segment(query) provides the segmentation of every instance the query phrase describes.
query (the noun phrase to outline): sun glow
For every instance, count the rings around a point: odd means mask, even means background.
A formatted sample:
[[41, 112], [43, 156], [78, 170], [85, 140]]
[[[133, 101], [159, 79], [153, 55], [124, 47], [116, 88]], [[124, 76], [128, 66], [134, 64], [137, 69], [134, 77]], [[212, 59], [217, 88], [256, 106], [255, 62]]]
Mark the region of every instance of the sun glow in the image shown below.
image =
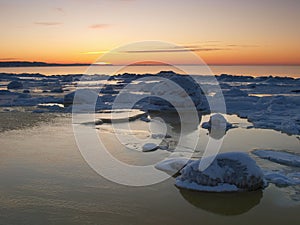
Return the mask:
[[[300, 64], [300, 30], [295, 28], [299, 26], [300, 16], [298, 10], [300, 6], [300, 1], [274, 1], [271, 8], [267, 1], [212, 1], [191, 1], [187, 4], [183, 1], [153, 1], [144, 0], [134, 1], [89, 1], [89, 5], [82, 1], [75, 1], [71, 4], [66, 0], [43, 3], [37, 4], [36, 0], [20, 1], [11, 1], [5, 0], [0, 2], [0, 14], [3, 18], [0, 22], [1, 35], [0, 50], [0, 61], [42, 61], [52, 63], [93, 63], [101, 56], [122, 45], [138, 41], [149, 40], [155, 40], [173, 43], [183, 47], [178, 49], [160, 50], [155, 54], [168, 54], [174, 63], [193, 64], [193, 62], [186, 62], [182, 55], [186, 49], [195, 52], [208, 64]], [[145, 49], [145, 54], [149, 54], [149, 49]], [[256, 12], [255, 17], [252, 12]], [[127, 62], [117, 62], [123, 64]]]

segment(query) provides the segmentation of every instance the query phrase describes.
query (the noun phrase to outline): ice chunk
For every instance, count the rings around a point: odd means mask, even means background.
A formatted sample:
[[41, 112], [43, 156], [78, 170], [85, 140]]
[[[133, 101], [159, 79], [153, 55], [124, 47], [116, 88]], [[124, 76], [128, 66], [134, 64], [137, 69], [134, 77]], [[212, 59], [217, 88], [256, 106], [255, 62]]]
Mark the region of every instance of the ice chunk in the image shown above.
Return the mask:
[[281, 123], [281, 125], [280, 130], [285, 133], [290, 134], [298, 134], [300, 131], [300, 126], [296, 124], [296, 123], [290, 120], [283, 120]]
[[181, 176], [177, 177], [176, 182], [176, 187], [200, 191], [217, 192], [247, 191], [252, 191], [264, 188], [265, 184], [263, 173], [259, 166], [258, 167], [256, 163], [248, 154], [240, 152], [232, 152], [228, 153], [224, 153], [218, 154], [209, 166], [203, 171], [200, 170], [200, 162], [203, 160], [211, 160], [209, 156], [191, 163], [184, 167], [181, 171]]
[[22, 89], [23, 87], [23, 86], [22, 82], [18, 81], [11, 81], [7, 86], [8, 89]]
[[159, 146], [157, 144], [153, 143], [147, 143], [143, 145], [142, 150], [144, 152], [148, 152], [157, 150]]
[[227, 122], [223, 115], [219, 114], [215, 114], [211, 116], [209, 121], [202, 124], [202, 128], [206, 129], [211, 130], [211, 128], [217, 129], [221, 129], [224, 130], [224, 129], [228, 130], [234, 127], [233, 126], [231, 123]]
[[[170, 79], [166, 81], [161, 81], [152, 88], [151, 93], [152, 97], [150, 99], [150, 104], [158, 107], [162, 110], [174, 110], [174, 107], [179, 108], [184, 108], [195, 107], [198, 109], [202, 109], [204, 105], [205, 99], [203, 95], [202, 96], [202, 91], [200, 87], [194, 79], [189, 76], [184, 76], [171, 73], [170, 74], [166, 73], [164, 77], [168, 77]], [[174, 83], [182, 88], [174, 88]], [[190, 105], [189, 98], [193, 101], [193, 106]], [[168, 99], [172, 99], [172, 104], [166, 100]], [[160, 75], [164, 75], [162, 72]]]
[[202, 124], [202, 128], [207, 129], [209, 130], [209, 134], [212, 138], [216, 139], [220, 139], [221, 138], [225, 135], [226, 131], [234, 127], [231, 123], [227, 122], [223, 115], [219, 114], [215, 114], [211, 116], [209, 121]]
[[252, 151], [253, 154], [263, 159], [266, 159], [271, 161], [274, 162], [285, 165], [290, 166], [300, 167], [300, 155], [293, 153], [285, 151], [267, 150], [261, 150], [257, 149], [257, 150]]
[[169, 145], [168, 144], [162, 145], [164, 144], [160, 144], [159, 147], [159, 149], [164, 150], [168, 150], [169, 149]]
[[269, 182], [274, 184], [279, 187], [283, 187], [296, 185], [300, 184], [300, 173], [298, 172], [290, 173], [286, 174], [285, 175], [283, 171], [264, 171], [264, 175], [266, 180]]
[[64, 108], [62, 104], [53, 103], [49, 103], [47, 104], [38, 104], [38, 107], [37, 105], [38, 110], [33, 111], [35, 112], [39, 112], [38, 113], [50, 111], [48, 112], [61, 112], [65, 109]]
[[195, 182], [188, 182], [177, 179], [176, 180], [176, 186], [182, 188], [199, 191], [206, 192], [236, 192], [240, 190], [235, 185], [229, 184], [223, 183], [225, 184], [219, 184], [215, 186], [212, 186], [202, 185]]
[[148, 115], [143, 115], [145, 116], [141, 116], [140, 119], [140, 120], [148, 123], [149, 122], [151, 122], [150, 117], [149, 119]]
[[[75, 91], [68, 94], [64, 96], [64, 105], [67, 106], [74, 104], [89, 104], [94, 105], [95, 103], [96, 97], [94, 96], [98, 96], [98, 93], [92, 90], [86, 89], [78, 89], [75, 93]], [[76, 98], [76, 102], [72, 102], [74, 101], [75, 94], [77, 95]]]
[[155, 167], [157, 169], [165, 172], [169, 174], [173, 175], [179, 172], [183, 167], [189, 163], [193, 162], [195, 160], [190, 160], [189, 158], [183, 157], [177, 157], [179, 158], [175, 158], [167, 159], [156, 164]]
[[96, 115], [97, 118], [102, 120], [103, 123], [113, 123], [124, 122], [133, 121], [145, 115], [145, 112], [135, 109], [114, 109], [112, 110], [103, 110], [99, 111]]

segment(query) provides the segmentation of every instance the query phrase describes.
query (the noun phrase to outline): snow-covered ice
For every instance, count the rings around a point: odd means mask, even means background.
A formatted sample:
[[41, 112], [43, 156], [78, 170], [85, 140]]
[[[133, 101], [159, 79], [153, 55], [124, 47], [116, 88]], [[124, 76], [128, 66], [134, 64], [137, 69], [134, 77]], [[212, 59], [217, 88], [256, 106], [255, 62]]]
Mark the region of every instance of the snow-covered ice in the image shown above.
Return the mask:
[[157, 150], [159, 147], [157, 144], [153, 143], [147, 143], [143, 145], [142, 150], [144, 152], [148, 152]]
[[210, 118], [208, 122], [203, 122], [201, 126], [202, 128], [207, 129], [208, 129], [209, 133], [209, 136], [217, 140], [221, 139], [226, 133], [229, 129], [237, 127], [235, 126], [234, 126], [226, 120], [224, 116], [222, 114], [216, 113], [218, 114], [213, 114]]
[[[272, 183], [279, 187], [284, 187], [298, 185], [300, 184], [300, 155], [295, 153], [286, 151], [278, 150], [271, 150], [257, 149], [252, 151], [253, 154], [260, 158], [269, 162], [268, 166], [264, 166], [263, 172], [266, 180], [270, 183]], [[270, 162], [272, 164], [281, 164], [276, 166], [269, 166]]]
[[265, 187], [264, 175], [261, 169], [256, 163], [248, 154], [240, 152], [230, 152], [228, 153], [222, 153], [218, 154], [209, 166], [203, 171], [200, 170], [200, 164], [202, 160], [211, 160], [210, 157], [204, 158], [191, 163], [190, 163], [181, 170], [181, 175], [176, 178], [176, 187], [200, 191], [222, 192], [241, 191], [251, 191], [263, 188]]
[[209, 121], [207, 122], [203, 122], [202, 124], [202, 128], [210, 130], [214, 129], [217, 130], [221, 130], [226, 131], [234, 127], [231, 123], [227, 122], [225, 118], [222, 114], [215, 114], [211, 116]]
[[211, 186], [198, 184], [197, 182], [188, 182], [177, 179], [176, 180], [176, 186], [182, 188], [184, 188], [190, 190], [194, 190], [204, 192], [236, 192], [241, 190], [235, 185], [225, 183], [221, 184], [219, 184], [216, 186]]
[[167, 159], [157, 163], [155, 166], [156, 169], [163, 171], [171, 175], [173, 175], [179, 172], [183, 167], [189, 163], [195, 161], [185, 157], [176, 157], [178, 158], [173, 158]]
[[[46, 76], [39, 74], [11, 74], [1, 73], [1, 84], [4, 89], [0, 90], [0, 107], [29, 106], [36, 106], [42, 103], [65, 103], [65, 107], [62, 112], [72, 112], [72, 106], [76, 89], [79, 95], [75, 105], [81, 104], [80, 108], [85, 111], [87, 104], [97, 104], [89, 108], [98, 110], [111, 109], [114, 101], [122, 89], [129, 84], [133, 87], [138, 87], [140, 78], [147, 78], [147, 81], [137, 93], [133, 90], [122, 94], [124, 99], [134, 99], [147, 94], [153, 94], [158, 97], [144, 98], [132, 107], [143, 110], [163, 111], [174, 110], [173, 106], [161, 98], [173, 99], [176, 104], [185, 108], [188, 96], [190, 97], [195, 107], [203, 113], [211, 113], [208, 102], [209, 100], [213, 102], [223, 96], [225, 100], [227, 114], [235, 114], [246, 119], [253, 124], [254, 128], [272, 129], [292, 135], [300, 135], [300, 95], [299, 91], [300, 79], [284, 77], [277, 77], [267, 76], [263, 77], [237, 76], [223, 74], [216, 77], [222, 92], [217, 88], [217, 84], [213, 82], [210, 76], [189, 76], [176, 74], [171, 71], [164, 71], [157, 74], [130, 74], [126, 73], [109, 77], [104, 75], [82, 76], [81, 74], [69, 75], [60, 75]], [[172, 82], [180, 87], [175, 90], [169, 87]], [[171, 80], [169, 82], [162, 82], [157, 80], [158, 78]], [[104, 86], [99, 93], [94, 91], [101, 86], [100, 85]], [[97, 102], [90, 101], [97, 95]], [[143, 118], [143, 120], [149, 122], [148, 118]], [[218, 113], [217, 110], [212, 113]]]
[[281, 164], [289, 166], [300, 167], [300, 155], [298, 154], [293, 153], [285, 151], [268, 150], [264, 150], [259, 149], [252, 151], [253, 154], [263, 159], [265, 159]]
[[267, 181], [274, 184], [279, 187], [285, 187], [289, 186], [298, 185], [300, 184], [300, 172], [286, 173], [283, 171], [271, 171], [265, 170], [264, 172], [264, 176]]
[[[188, 76], [179, 75], [172, 73], [163, 73], [163, 77], [168, 79], [160, 81], [159, 83], [154, 85], [151, 91], [151, 96], [160, 96], [158, 97], [151, 97], [150, 102], [152, 105], [157, 106], [166, 110], [171, 110], [175, 108], [183, 108], [190, 107], [188, 98], [191, 98], [195, 107], [198, 109], [204, 109], [205, 98], [202, 94], [202, 91], [199, 85], [192, 77]], [[166, 99], [171, 99], [173, 102], [167, 102]]]
[[18, 81], [12, 81], [7, 85], [7, 89], [22, 89], [23, 87], [23, 86], [22, 82]]

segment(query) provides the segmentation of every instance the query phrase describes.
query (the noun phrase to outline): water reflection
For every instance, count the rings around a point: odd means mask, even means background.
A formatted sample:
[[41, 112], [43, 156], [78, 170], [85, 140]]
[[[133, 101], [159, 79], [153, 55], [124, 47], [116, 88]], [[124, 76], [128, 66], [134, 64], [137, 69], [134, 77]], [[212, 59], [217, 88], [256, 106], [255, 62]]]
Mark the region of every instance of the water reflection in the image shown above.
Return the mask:
[[[166, 134], [173, 138], [169, 139], [163, 139], [161, 144], [168, 146], [168, 151], [183, 151], [187, 154], [194, 152], [196, 146], [197, 146], [200, 136], [198, 128], [201, 121], [201, 112], [190, 112], [188, 111], [180, 112], [180, 117], [178, 112], [174, 111], [170, 111], [166, 113], [164, 112], [158, 113], [160, 112], [149, 112], [149, 115], [152, 120], [157, 118], [165, 124], [165, 129]], [[188, 154], [187, 157], [191, 157]]]
[[180, 194], [182, 195], [185, 200], [191, 204], [196, 207], [215, 214], [222, 215], [239, 215], [247, 212], [254, 207], [259, 204], [263, 194], [262, 190], [251, 192], [229, 193], [209, 193], [192, 191], [183, 189], [179, 189]]
[[[179, 134], [182, 133], [186, 134], [191, 133], [198, 129], [198, 127], [201, 121], [202, 116], [201, 112], [198, 112], [198, 118], [193, 118], [192, 120], [189, 116], [189, 112], [188, 111], [183, 114], [184, 118], [180, 118], [179, 114], [175, 111], [164, 113], [166, 112], [150, 112], [152, 111], [148, 112], [151, 119], [156, 118], [161, 118], [168, 126], [167, 125], [168, 130], [167, 131], [171, 133], [175, 133]], [[192, 117], [194, 114], [191, 113]], [[184, 123], [184, 126], [181, 125]], [[181, 129], [185, 128], [184, 129], [184, 130]], [[188, 118], [190, 119], [189, 121]]]

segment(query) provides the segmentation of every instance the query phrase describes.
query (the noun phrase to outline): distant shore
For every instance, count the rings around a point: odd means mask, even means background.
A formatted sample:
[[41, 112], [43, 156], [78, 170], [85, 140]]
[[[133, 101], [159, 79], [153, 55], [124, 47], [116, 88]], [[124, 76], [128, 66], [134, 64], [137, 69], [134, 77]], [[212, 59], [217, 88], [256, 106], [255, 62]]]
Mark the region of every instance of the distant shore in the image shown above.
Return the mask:
[[79, 63], [64, 64], [58, 63], [54, 63], [36, 62], [18, 61], [13, 61], [11, 62], [0, 62], [0, 67], [49, 67], [66, 66], [88, 66], [91, 64]]

